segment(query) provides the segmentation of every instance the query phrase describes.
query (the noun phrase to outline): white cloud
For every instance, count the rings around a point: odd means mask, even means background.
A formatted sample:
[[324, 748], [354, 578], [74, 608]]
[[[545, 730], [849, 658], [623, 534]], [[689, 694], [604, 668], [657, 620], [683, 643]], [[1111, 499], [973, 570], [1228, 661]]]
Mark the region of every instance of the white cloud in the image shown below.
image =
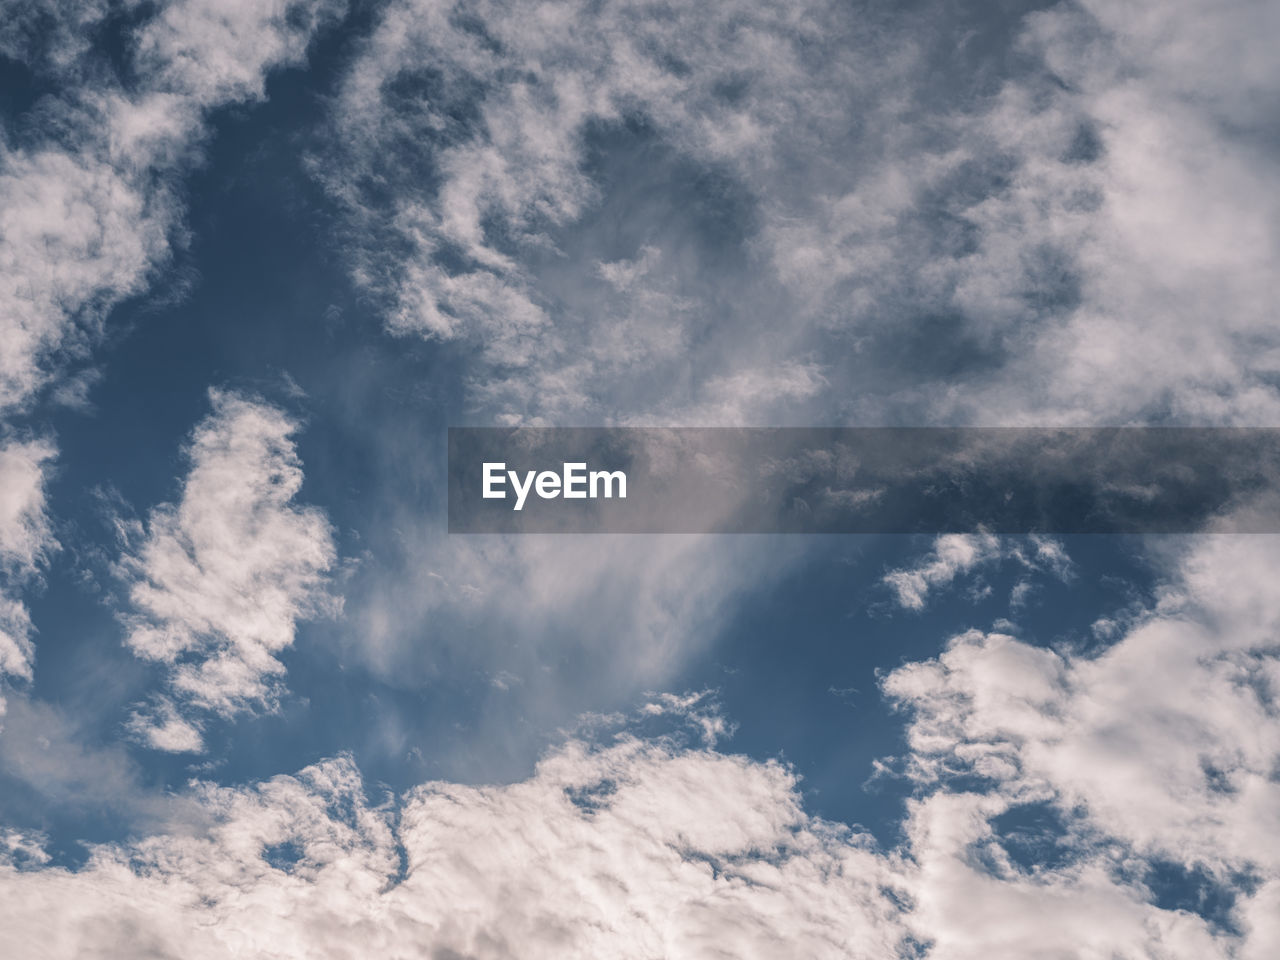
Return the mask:
[[[474, 536], [445, 536], [408, 508], [396, 518], [403, 554], [373, 558], [348, 589], [345, 621], [352, 626], [341, 638], [343, 661], [362, 663], [384, 682], [409, 687], [430, 682], [440, 657], [459, 669], [475, 669], [488, 676], [517, 675], [523, 682], [507, 687], [533, 729], [561, 726], [581, 709], [583, 676], [590, 677], [592, 700], [625, 701], [648, 689], [663, 689], [690, 657], [711, 643], [747, 588], [785, 575], [806, 552], [802, 538], [777, 538], [769, 551], [743, 553], [734, 538], [690, 535]], [[493, 741], [500, 751], [513, 738], [511, 730], [494, 728]], [[424, 636], [430, 636], [432, 656], [423, 658]]]
[[[885, 688], [915, 711], [910, 737], [923, 794], [910, 802], [902, 850], [882, 852], [868, 838], [805, 813], [795, 777], [786, 767], [624, 732], [607, 741], [576, 736], [544, 756], [531, 777], [502, 787], [434, 782], [373, 802], [353, 762], [343, 757], [264, 782], [236, 787], [193, 784], [185, 826], [124, 844], [93, 846], [88, 864], [76, 871], [45, 866], [35, 838], [16, 838], [22, 862], [0, 868], [0, 915], [15, 947], [33, 957], [125, 956], [143, 946], [160, 956], [221, 957], [263, 952], [282, 957], [380, 955], [490, 958], [560, 956], [774, 957], [782, 953], [838, 957], [927, 956], [941, 960], [1047, 960], [1058, 957], [1262, 958], [1275, 946], [1275, 830], [1243, 796], [1226, 796], [1220, 811], [1242, 816], [1185, 822], [1167, 813], [1182, 804], [1192, 812], [1205, 791], [1172, 788], [1164, 772], [1178, 766], [1201, 770], [1177, 711], [1196, 720], [1183, 688], [1157, 694], [1159, 709], [1121, 712], [1099, 699], [1093, 666], [1001, 636], [959, 637], [939, 661], [911, 665], [889, 677]], [[1168, 859], [1262, 870], [1261, 885], [1237, 887], [1236, 933], [1189, 912], [1153, 904], [1143, 868]], [[1057, 804], [1067, 822], [1063, 861], [1020, 866], [995, 822], [1001, 814], [1031, 802]], [[1129, 720], [1150, 734], [1124, 747], [1135, 770], [1115, 784], [1116, 767], [1091, 780], [1046, 774], [1056, 760], [1070, 762], [1074, 741], [1104, 736], [1122, 745]], [[996, 787], [986, 794], [928, 785], [944, 755], [957, 772], [992, 777]], [[1107, 792], [1153, 818], [1154, 845], [1110, 814]], [[705, 696], [666, 695], [641, 716], [706, 712]], [[1234, 874], [1223, 868], [1213, 875], [1229, 885]], [[1172, 609], [1152, 621], [1175, 622]]]
[[[18, 1], [3, 4], [6, 28], [0, 52], [58, 80], [58, 95], [43, 98], [33, 109], [28, 126], [34, 137], [0, 133], [0, 416], [22, 410], [98, 341], [107, 312], [124, 298], [141, 293], [156, 270], [167, 261], [183, 215], [175, 179], [197, 159], [206, 110], [228, 102], [262, 98], [265, 73], [277, 65], [300, 62], [317, 21], [337, 10], [332, 3], [174, 3], [142, 23], [128, 40], [136, 42], [138, 79], [126, 92], [92, 51], [91, 34], [111, 12], [124, 12], [120, 4]], [[51, 440], [31, 443], [7, 442], [0, 454], [0, 556], [11, 584], [0, 595], [0, 672], [28, 678], [32, 672], [34, 627], [17, 589], [32, 577], [53, 543], [43, 511], [42, 463], [55, 455]], [[83, 370], [65, 379], [51, 394], [55, 402], [83, 405], [94, 373]]]
[[[1027, 538], [998, 537], [991, 534], [943, 534], [935, 539], [931, 552], [914, 566], [890, 571], [881, 580], [895, 592], [899, 604], [906, 609], [923, 610], [930, 593], [950, 585], [956, 578], [969, 573], [982, 566], [1010, 560], [1027, 570], [1046, 570], [1061, 579], [1067, 579], [1071, 573], [1071, 563], [1061, 543], [1053, 538], [1035, 534]], [[1011, 606], [1019, 606], [1031, 584], [1017, 584], [1011, 599]]]
[[[62, 71], [74, 68], [89, 48], [91, 32], [101, 24], [109, 12], [109, 4], [103, 0], [2, 0], [0, 8], [6, 27], [0, 39], [0, 53], [11, 59], [27, 63], [42, 70]], [[129, 5], [136, 5], [138, 0], [130, 0]]]
[[[84, 41], [57, 46], [68, 85], [59, 98], [39, 105], [41, 128], [59, 132], [27, 143], [0, 138], [0, 277], [0, 409], [26, 406], [68, 359], [81, 358], [98, 337], [107, 311], [124, 298], [141, 292], [156, 269], [166, 261], [183, 214], [174, 179], [197, 159], [206, 110], [225, 103], [262, 98], [265, 74], [277, 65], [300, 62], [316, 23], [337, 9], [329, 2], [220, 3], [209, 5], [190, 0], [165, 6], [135, 32], [138, 83], [128, 93], [86, 60], [79, 71], [70, 64], [91, 55]], [[20, 4], [31, 23], [74, 21], [66, 36], [85, 37], [84, 17], [99, 18], [104, 10], [91, 4], [73, 16], [64, 4]]]
[[700, 692], [681, 695], [662, 693], [652, 697], [641, 710], [641, 714], [649, 717], [672, 716], [682, 718], [699, 733], [702, 742], [708, 747], [714, 747], [721, 738], [732, 735], [735, 728], [723, 715], [714, 699], [714, 691], [705, 690]]
[[887, 864], [856, 834], [803, 813], [793, 777], [783, 766], [626, 736], [604, 748], [573, 740], [544, 758], [531, 778], [502, 788], [426, 783], [392, 805], [371, 805], [355, 765], [340, 758], [245, 788], [196, 787], [196, 794], [212, 822], [206, 831], [156, 836], [124, 846], [97, 846], [81, 870], [0, 868], [0, 912], [11, 948], [25, 956], [105, 958], [150, 953], [195, 958], [268, 954], [279, 957], [412, 956], [491, 958], [584, 956], [771, 957], [794, 952], [809, 957], [893, 957], [904, 931], [887, 890], [898, 882]]
[[[1065, 82], [1047, 93], [1021, 81], [949, 123], [945, 149], [901, 141], [858, 110], [894, 76], [892, 62], [858, 73], [859, 50], [814, 7], [755, 12], [743, 5], [677, 7], [665, 21], [626, 5], [597, 18], [577, 5], [480, 6], [466, 23], [438, 4], [391, 4], [343, 91], [337, 121], [358, 174], [376, 177], [431, 135], [429, 190], [398, 194], [389, 230], [412, 251], [403, 262], [379, 260], [378, 211], [334, 175], [326, 183], [351, 204], [358, 279], [388, 299], [393, 331], [470, 339], [484, 352], [475, 393], [508, 420], [594, 415], [766, 419], [812, 401], [841, 407], [850, 385], [815, 347], [833, 329], [860, 346], [878, 311], [957, 310], [967, 331], [1011, 353], [985, 386], [924, 393], [929, 414], [995, 420], [1180, 417], [1224, 423], [1274, 412], [1274, 170], [1236, 135], [1273, 101], [1275, 58], [1256, 53], [1273, 31], [1241, 5], [1207, 18], [1191, 7], [1150, 20], [1128, 3], [1097, 9], [1092, 22], [1067, 6], [1029, 21], [1028, 44]], [[390, 805], [371, 804], [353, 763], [341, 759], [243, 788], [194, 787], [211, 825], [98, 848], [84, 870], [45, 869], [31, 839], [6, 837], [22, 867], [0, 867], [0, 911], [13, 948], [30, 955], [529, 956], [891, 956], [908, 929], [939, 958], [1275, 956], [1280, 902], [1275, 545], [1265, 538], [1198, 540], [1155, 611], [1111, 628], [1116, 642], [1096, 656], [1040, 648], [1005, 634], [963, 634], [936, 660], [904, 666], [885, 679], [886, 692], [910, 710], [908, 770], [918, 784], [900, 857], [804, 813], [793, 774], [780, 765], [626, 737], [605, 748], [575, 740], [547, 756], [532, 777], [503, 787], [426, 783]], [[137, 48], [152, 77], [137, 94], [85, 93], [68, 112], [82, 121], [84, 143], [5, 148], [2, 264], [27, 284], [0, 292], [13, 326], [0, 372], [0, 402], [21, 406], [48, 377], [51, 363], [162, 262], [181, 209], [148, 169], [176, 169], [201, 132], [199, 111], [223, 100], [259, 96], [266, 65], [300, 58], [311, 25], [278, 5], [239, 4], [216, 16], [182, 3], [151, 20]], [[159, 508], [124, 568], [131, 582], [130, 646], [169, 667], [169, 692], [129, 721], [132, 732], [162, 750], [197, 749], [203, 710], [226, 715], [272, 702], [298, 619], [323, 612], [334, 545], [324, 515], [292, 504], [301, 479], [288, 416], [243, 396], [214, 394], [215, 414], [197, 429], [181, 500]], [[391, 675], [405, 665], [393, 622], [483, 616], [536, 637], [532, 651], [485, 650], [492, 677], [508, 664], [535, 686], [540, 642], [614, 657], [615, 675], [650, 684], [715, 625], [737, 590], [783, 565], [736, 566], [708, 539], [547, 543], [488, 540], [422, 545], [404, 582], [383, 582], [355, 641]], [[707, 309], [681, 281], [679, 255], [653, 246], [599, 267], [607, 310], [560, 311], [528, 256], [599, 197], [582, 170], [584, 125], [643, 112], [678, 151], [730, 166], [761, 203], [763, 250], [792, 289], [801, 323], [736, 327], [730, 337], [698, 341]], [[1235, 894], [1238, 935], [1150, 902], [1142, 871], [1164, 861], [1202, 868]], [[941, 538], [927, 561], [885, 578], [906, 607], [985, 563], [1011, 557], [1006, 546], [979, 538]], [[37, 491], [47, 453], [18, 455], [16, 507], [0, 515], [0, 536], [16, 570], [36, 570], [50, 544]], [[1066, 823], [1064, 864], [1018, 865], [996, 818], [1034, 803], [1051, 806]], [[972, 246], [914, 250], [929, 197], [966, 171], [982, 176], [1011, 163], [975, 196], [943, 204]], [[394, 79], [441, 87], [384, 110]], [[1062, 573], [1067, 562], [1053, 546], [1012, 558]], [[1081, 126], [1093, 129], [1102, 150], [1095, 160], [1071, 155]], [[821, 184], [817, 213], [789, 195], [797, 183]], [[683, 716], [698, 704], [667, 696], [649, 712]], [[694, 716], [709, 739], [726, 731], [715, 712]], [[781, 162], [816, 145], [818, 161], [800, 169]], [[475, 126], [459, 125], [453, 106], [479, 110]], [[857, 164], [835, 148], [860, 145]]]
[[[186, 453], [190, 464], [179, 503], [157, 506], [148, 517], [145, 539], [119, 565], [129, 583], [128, 646], [139, 656], [167, 664], [171, 695], [188, 708], [212, 711], [224, 717], [258, 706], [273, 707], [283, 667], [276, 655], [292, 644], [297, 620], [335, 612], [339, 601], [328, 594], [326, 576], [336, 557], [330, 524], [322, 511], [292, 503], [304, 479], [292, 437], [298, 425], [279, 409], [242, 395], [212, 390], [213, 414], [196, 427]], [[177, 716], [170, 700], [160, 700], [151, 711], [135, 715], [130, 725], [156, 747], [190, 749], [200, 744], [197, 727]]]
[[[1275, 778], [1280, 752], [1274, 700], [1280, 668], [1275, 637], [1280, 611], [1271, 583], [1280, 555], [1272, 537], [1214, 536], [1192, 540], [1156, 607], [1101, 653], [1090, 656], [1038, 647], [1002, 634], [967, 633], [954, 638], [938, 659], [902, 666], [883, 681], [886, 694], [910, 710], [906, 771], [929, 792], [914, 807], [907, 831], [922, 868], [920, 921], [934, 926], [943, 957], [1053, 955], [1051, 945], [1073, 955], [1084, 948], [1100, 955], [1263, 956], [1275, 945], [1275, 926], [1265, 921], [1280, 883], [1280, 787]], [[1141, 895], [1144, 872], [1154, 862], [1200, 870], [1236, 899], [1232, 918], [1242, 934], [1211, 930], [1191, 914], [1156, 917]], [[1016, 868], [992, 829], [992, 819], [1003, 812], [1038, 803], [1054, 807], [1065, 823], [1066, 867]], [[1001, 951], [992, 949], [989, 911], [1019, 919], [1001, 928], [1011, 936]], [[939, 844], [967, 852], [968, 866], [945, 860], [929, 872]], [[972, 866], [993, 861], [1009, 883], [997, 884]], [[971, 778], [983, 778], [990, 786], [979, 793]]]
[[10, 829], [0, 839], [4, 849], [0, 854], [0, 860], [10, 864], [43, 864], [48, 862], [51, 858], [44, 848], [43, 837], [29, 835]]
[[998, 799], [972, 794], [941, 793], [913, 803], [906, 830], [916, 866], [909, 889], [915, 908], [906, 921], [916, 935], [933, 943], [927, 955], [932, 960], [1051, 960], [1062, 957], [1190, 960], [1233, 957], [1238, 938], [1216, 934], [1203, 919], [1186, 911], [1162, 909], [1148, 902], [1142, 885], [1124, 881], [1107, 854], [1074, 860], [1066, 867], [1025, 870], [1013, 864], [1001, 844], [993, 838], [990, 820], [1008, 807]]
[[134, 710], [126, 726], [126, 730], [141, 742], [154, 749], [175, 753], [200, 752], [203, 748], [203, 740], [200, 727], [193, 721], [181, 715], [178, 705], [169, 697], [155, 695], [145, 709]]
[[[931, 313], [954, 318], [956, 345], [985, 352], [981, 376], [914, 382], [909, 368], [888, 388], [916, 415], [990, 424], [1121, 424], [1170, 418], [1186, 423], [1272, 423], [1280, 406], [1274, 383], [1280, 349], [1270, 308], [1280, 290], [1273, 266], [1280, 248], [1275, 205], [1280, 174], [1264, 143], [1268, 108], [1280, 86], [1265, 37], [1275, 28], [1275, 12], [1244, 0], [1213, 8], [1191, 2], [1152, 15], [1133, 3], [1062, 3], [1027, 17], [1018, 46], [1042, 68], [1008, 76], [995, 96], [937, 119], [948, 148], [928, 152], [910, 144], [891, 145], [882, 163], [845, 190], [821, 217], [781, 218], [765, 227], [779, 275], [808, 304], [854, 335], [876, 329], [885, 313], [908, 325]], [[1241, 62], [1241, 72], [1222, 70], [1223, 62]]]
[[46, 511], [45, 481], [49, 463], [55, 455], [53, 444], [47, 440], [11, 440], [0, 445], [0, 572], [6, 581], [0, 592], [0, 674], [28, 679], [32, 676], [34, 649], [31, 638], [33, 630], [29, 614], [20, 597], [20, 588], [36, 577], [57, 545]]

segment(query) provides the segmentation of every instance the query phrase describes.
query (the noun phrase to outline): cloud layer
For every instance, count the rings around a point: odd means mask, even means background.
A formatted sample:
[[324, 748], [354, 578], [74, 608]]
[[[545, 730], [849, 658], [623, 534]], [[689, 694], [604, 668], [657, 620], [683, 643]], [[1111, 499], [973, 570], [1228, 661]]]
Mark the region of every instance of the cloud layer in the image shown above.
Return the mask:
[[[1278, 411], [1277, 219], [1275, 5], [1066, 2], [1000, 20], [952, 3], [889, 11], [811, 0], [796, 4], [392, 0], [376, 7], [333, 91], [324, 138], [305, 161], [340, 211], [339, 252], [386, 331], [436, 342], [469, 414], [484, 422], [1274, 423]], [[906, 745], [877, 769], [911, 794], [894, 847], [809, 814], [792, 768], [725, 752], [731, 724], [699, 695], [659, 695], [614, 736], [608, 717], [558, 741], [532, 773], [498, 786], [439, 781], [379, 794], [348, 755], [236, 786], [191, 782], [163, 827], [117, 844], [91, 843], [83, 867], [54, 866], [40, 835], [0, 833], [0, 915], [10, 949], [29, 957], [639, 957], [1224, 958], [1259, 960], [1280, 955], [1280, 663], [1272, 538], [1207, 536], [1164, 547], [1168, 572], [1157, 602], [1087, 648], [1040, 644], [1005, 627], [950, 636], [939, 654], [885, 672], [881, 689], [906, 723]], [[55, 87], [0, 142], [0, 411], [24, 417], [58, 384], [73, 403], [112, 308], [144, 291], [183, 240], [182, 176], [200, 162], [214, 109], [262, 99], [270, 70], [299, 63], [336, 2], [17, 3], [0, 50]], [[710, 540], [432, 540], [418, 499], [378, 506], [403, 550], [368, 580], [340, 644], [389, 686], [420, 687], [431, 670], [480, 674], [487, 696], [525, 698], [512, 714], [542, 734], [581, 686], [610, 704], [664, 683], [683, 659], [706, 648], [743, 594], [784, 574], [804, 544], [750, 551]], [[334, 532], [323, 509], [304, 504], [294, 416], [248, 394], [214, 389], [211, 414], [191, 434], [179, 494], [128, 529], [119, 568], [125, 643], [161, 680], [125, 724], [141, 745], [176, 754], [202, 751], [208, 723], [278, 707], [299, 622], [333, 613]], [[5, 428], [0, 460], [0, 675], [32, 679], [34, 628], [22, 597], [57, 547], [46, 492], [54, 441]], [[25, 738], [3, 752], [46, 790], [134, 794], [123, 745], [94, 755], [34, 696], [8, 715]], [[943, 536], [928, 555], [882, 578], [903, 608], [918, 610], [957, 579], [1007, 561], [1065, 576], [1069, 565], [1054, 542]], [[433, 477], [416, 431], [402, 454], [374, 443], [384, 471]], [[701, 745], [643, 732], [644, 724], [677, 717], [703, 733]], [[116, 69], [89, 38], [122, 31]]]
[[[256, 785], [193, 787], [205, 824], [118, 847], [96, 847], [88, 866], [76, 872], [44, 866], [31, 838], [14, 838], [4, 875], [6, 929], [36, 956], [111, 956], [142, 943], [158, 955], [225, 956], [270, 949], [282, 956], [349, 956], [372, 948], [387, 956], [751, 956], [926, 956], [948, 960], [1089, 957], [1264, 958], [1277, 949], [1274, 917], [1280, 878], [1275, 770], [1280, 754], [1274, 697], [1280, 670], [1274, 638], [1280, 615], [1268, 574], [1279, 558], [1270, 537], [1214, 537], [1188, 540], [1154, 606], [1114, 643], [1093, 655], [973, 630], [953, 638], [939, 658], [904, 665], [883, 678], [884, 692], [909, 712], [907, 751], [898, 766], [915, 784], [899, 849], [885, 852], [867, 837], [805, 814], [796, 778], [786, 767], [685, 744], [679, 736], [610, 735], [607, 719], [548, 753], [530, 778], [503, 787], [434, 782], [372, 802], [351, 760], [340, 758]], [[698, 697], [664, 697], [640, 715], [668, 715], [724, 733], [718, 714]], [[196, 945], [182, 941], [194, 924], [211, 932]]]
[[[816, 1], [771, 11], [750, 3], [667, 5], [658, 17], [647, 4], [512, 3], [444, 4], [406, 0], [390, 5], [345, 79], [335, 106], [333, 149], [314, 158], [315, 173], [349, 212], [346, 250], [355, 280], [380, 299], [392, 332], [458, 340], [475, 350], [474, 396], [502, 420], [565, 422], [584, 416], [730, 424], [817, 409], [864, 421], [943, 420], [990, 423], [1269, 422], [1276, 412], [1274, 299], [1276, 165], [1251, 131], [1265, 128], [1264, 104], [1280, 83], [1262, 43], [1272, 15], [1244, 1], [1214, 15], [1143, 16], [1133, 5], [1067, 4], [998, 21], [966, 9], [872, 17]], [[580, 271], [570, 280], [559, 260], [597, 255], [597, 285]], [[1221, 57], [1250, 65], [1237, 86], [1221, 80]], [[600, 243], [574, 247], [569, 226]]]
[[[1192, 540], [1156, 606], [1115, 643], [1096, 655], [1037, 646], [1003, 634], [970, 631], [955, 637], [937, 659], [903, 666], [884, 678], [884, 692], [911, 711], [905, 771], [933, 795], [914, 804], [908, 833], [968, 848], [973, 887], [942, 890], [922, 902], [921, 921], [956, 927], [957, 947], [940, 936], [938, 957], [1050, 955], [1054, 936], [1070, 955], [1267, 957], [1277, 949], [1274, 913], [1280, 878], [1277, 765], [1280, 760], [1280, 726], [1276, 720], [1280, 611], [1268, 582], [1279, 558], [1274, 538], [1217, 536]], [[1017, 837], [997, 830], [1000, 815], [1043, 808], [1052, 811], [1058, 825], [1047, 833], [1065, 867], [1016, 864]], [[1180, 915], [1158, 917], [1131, 900], [1164, 871], [1191, 888]], [[1215, 896], [1224, 907], [1211, 926], [1191, 917]], [[1007, 918], [997, 932], [985, 923], [994, 911]], [[938, 867], [943, 879], [960, 880], [957, 870]], [[1006, 953], [992, 952], [994, 937]]]
[[192, 835], [159, 836], [125, 848], [99, 847], [84, 870], [37, 869], [38, 858], [13, 854], [14, 865], [0, 867], [4, 921], [12, 946], [30, 957], [113, 957], [146, 949], [156, 956], [225, 957], [267, 953], [281, 957], [466, 957], [711, 956], [771, 957], [793, 949], [817, 958], [894, 956], [903, 933], [889, 889], [895, 879], [862, 837], [803, 814], [792, 775], [782, 767], [656, 741], [625, 737], [603, 748], [574, 740], [544, 759], [532, 779], [502, 788], [427, 783], [393, 804], [372, 804], [352, 762], [338, 759], [246, 788], [198, 788], [210, 825]]

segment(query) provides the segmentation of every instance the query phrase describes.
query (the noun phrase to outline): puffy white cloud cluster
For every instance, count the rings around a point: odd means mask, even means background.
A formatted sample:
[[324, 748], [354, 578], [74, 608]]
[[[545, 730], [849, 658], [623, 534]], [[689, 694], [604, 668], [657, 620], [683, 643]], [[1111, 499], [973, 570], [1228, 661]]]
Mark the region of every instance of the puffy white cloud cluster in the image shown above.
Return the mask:
[[[939, 947], [939, 957], [991, 956], [991, 937], [1007, 938], [1007, 956], [1053, 955], [1044, 946], [1061, 937], [1062, 953], [1071, 955], [1267, 957], [1280, 948], [1274, 919], [1280, 896], [1280, 724], [1276, 714], [1280, 684], [1280, 606], [1271, 585], [1280, 550], [1273, 537], [1213, 536], [1193, 540], [1158, 605], [1116, 642], [1095, 655], [1039, 647], [1006, 635], [971, 631], [954, 638], [939, 658], [898, 668], [884, 679], [885, 693], [910, 710], [906, 771], [934, 794], [914, 802], [908, 828], [922, 872], [918, 914], [923, 924], [955, 924], [970, 949]], [[1214, 930], [1189, 914], [1158, 916], [1134, 897], [1153, 865], [1171, 864], [1235, 897], [1228, 919], [1236, 932]], [[1015, 866], [992, 825], [995, 817], [1030, 805], [1046, 805], [1057, 811], [1064, 834], [1055, 841], [1069, 854], [1065, 868]], [[969, 850], [967, 866], [934, 864], [940, 878], [956, 885], [927, 895], [931, 847]], [[962, 871], [971, 875], [971, 885], [959, 883]], [[993, 912], [1008, 919], [989, 926]]]
[[197, 787], [208, 823], [121, 847], [98, 847], [82, 870], [0, 866], [0, 911], [11, 949], [30, 958], [154, 956], [408, 957], [771, 957], [793, 952], [820, 958], [881, 958], [896, 955], [903, 936], [890, 865], [868, 848], [865, 838], [803, 814], [793, 775], [779, 765], [625, 737], [604, 748], [573, 741], [544, 758], [532, 778], [503, 788], [426, 783], [394, 803], [372, 804], [352, 762], [340, 758], [245, 788]]
[[129, 584], [126, 644], [139, 656], [167, 664], [170, 695], [157, 700], [149, 713], [136, 715], [132, 727], [154, 747], [169, 750], [196, 750], [202, 742], [197, 728], [177, 706], [228, 715], [276, 702], [277, 679], [285, 670], [276, 655], [293, 643], [296, 620], [335, 611], [340, 603], [327, 592], [327, 574], [337, 558], [330, 525], [322, 510], [293, 504], [304, 477], [292, 437], [298, 425], [280, 409], [239, 394], [215, 390], [210, 393], [214, 412], [196, 427], [186, 452], [190, 465], [179, 502], [152, 509], [141, 541], [119, 565]]

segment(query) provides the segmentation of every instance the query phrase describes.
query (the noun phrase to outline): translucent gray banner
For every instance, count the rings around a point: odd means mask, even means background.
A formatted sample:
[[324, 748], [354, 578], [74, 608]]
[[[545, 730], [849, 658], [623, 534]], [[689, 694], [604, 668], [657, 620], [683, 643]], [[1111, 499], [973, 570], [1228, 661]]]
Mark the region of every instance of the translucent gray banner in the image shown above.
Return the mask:
[[451, 428], [449, 432], [448, 518], [450, 533], [1061, 533], [1280, 532], [1280, 428], [1146, 428]]

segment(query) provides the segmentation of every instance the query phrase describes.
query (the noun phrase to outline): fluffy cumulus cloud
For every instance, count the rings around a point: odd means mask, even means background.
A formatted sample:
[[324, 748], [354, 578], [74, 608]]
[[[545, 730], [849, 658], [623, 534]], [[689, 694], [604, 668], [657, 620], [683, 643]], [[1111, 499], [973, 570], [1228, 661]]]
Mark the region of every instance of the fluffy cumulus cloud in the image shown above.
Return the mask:
[[3, 50], [39, 71], [54, 71], [63, 93], [34, 105], [31, 127], [44, 135], [0, 137], [0, 353], [0, 410], [27, 405], [69, 359], [82, 358], [98, 337], [109, 307], [143, 290], [156, 268], [167, 260], [183, 214], [176, 178], [197, 158], [209, 108], [263, 97], [266, 72], [277, 66], [300, 62], [317, 23], [337, 8], [324, 2], [202, 3], [191, 0], [161, 6], [126, 38], [138, 81], [126, 85], [109, 71], [86, 39], [113, 13], [106, 5], [22, 2], [11, 5], [17, 26]]
[[281, 410], [243, 395], [211, 390], [213, 413], [196, 428], [186, 452], [190, 465], [178, 502], [153, 509], [132, 552], [121, 561], [121, 573], [129, 582], [126, 644], [137, 656], [167, 664], [169, 696], [156, 700], [148, 712], [134, 716], [133, 729], [160, 750], [192, 750], [200, 747], [199, 730], [175, 706], [228, 716], [256, 706], [271, 707], [277, 695], [277, 681], [285, 669], [276, 656], [294, 641], [296, 620], [336, 610], [338, 601], [327, 592], [327, 573], [336, 561], [332, 530], [324, 512], [292, 503], [304, 478], [292, 437], [298, 425]]
[[[97, 846], [86, 866], [74, 872], [44, 864], [37, 837], [11, 836], [3, 908], [13, 941], [35, 956], [112, 956], [144, 946], [158, 956], [231, 956], [268, 951], [284, 956], [348, 956], [373, 949], [386, 956], [777, 956], [984, 958], [1265, 958], [1277, 949], [1274, 917], [1280, 878], [1275, 769], [1280, 757], [1280, 728], [1275, 719], [1279, 610], [1267, 573], [1280, 559], [1270, 538], [1222, 537], [1189, 540], [1157, 602], [1108, 648], [1088, 654], [975, 631], [956, 636], [938, 658], [904, 665], [884, 678], [884, 692], [908, 712], [907, 752], [899, 769], [916, 784], [898, 849], [885, 851], [865, 836], [806, 814], [795, 775], [779, 762], [757, 762], [666, 736], [607, 735], [608, 717], [546, 754], [531, 777], [502, 787], [433, 782], [373, 801], [352, 762], [344, 757], [248, 787], [192, 786], [198, 810], [185, 827], [121, 846]], [[658, 697], [640, 716], [672, 716], [714, 738], [726, 732], [720, 714], [704, 695]], [[210, 932], [195, 945], [185, 940], [194, 925]]]
[[200, 828], [124, 846], [95, 848], [88, 864], [77, 872], [38, 867], [39, 859], [15, 854], [0, 870], [4, 924], [11, 948], [31, 957], [114, 957], [146, 951], [157, 957], [453, 957], [771, 957], [795, 952], [814, 957], [877, 959], [899, 955], [909, 936], [898, 918], [897, 881], [891, 863], [873, 853], [866, 838], [803, 813], [794, 776], [781, 766], [655, 740], [622, 737], [601, 747], [576, 739], [544, 758], [531, 778], [502, 788], [427, 782], [404, 796], [372, 803], [353, 763], [340, 758], [245, 788], [196, 787], [207, 820]]
[[[1062, 955], [1270, 957], [1278, 947], [1274, 920], [1280, 877], [1280, 787], [1274, 774], [1280, 761], [1280, 725], [1276, 718], [1280, 609], [1269, 581], [1279, 559], [1273, 538], [1219, 536], [1194, 540], [1156, 606], [1116, 642], [1094, 655], [1033, 645], [999, 633], [964, 632], [938, 658], [901, 667], [884, 678], [885, 693], [911, 711], [905, 772], [930, 794], [914, 802], [907, 829], [921, 866], [918, 921], [936, 931], [940, 957]], [[1032, 810], [1048, 811], [1058, 825], [1040, 836], [1058, 849], [1028, 861], [1008, 818]], [[1157, 917], [1151, 903], [1162, 889], [1175, 897]], [[965, 865], [938, 859], [950, 849], [969, 851]], [[996, 913], [1007, 919], [994, 929], [986, 922]]]

